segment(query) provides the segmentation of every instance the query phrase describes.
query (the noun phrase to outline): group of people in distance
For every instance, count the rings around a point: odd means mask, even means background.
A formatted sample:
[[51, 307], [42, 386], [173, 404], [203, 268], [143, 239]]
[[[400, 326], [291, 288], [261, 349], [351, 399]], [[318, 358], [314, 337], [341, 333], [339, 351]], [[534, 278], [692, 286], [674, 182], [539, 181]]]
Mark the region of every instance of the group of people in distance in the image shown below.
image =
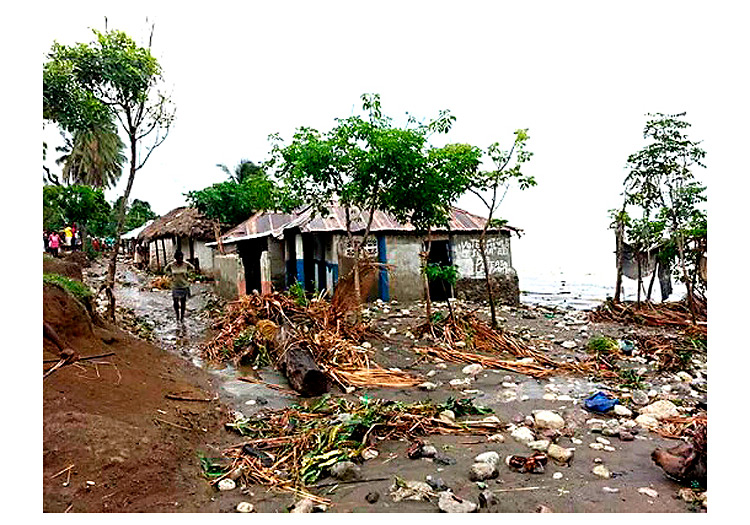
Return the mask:
[[[59, 256], [61, 252], [65, 250], [72, 251], [80, 250], [82, 246], [81, 234], [74, 224], [65, 227], [62, 231], [43, 231], [44, 252], [48, 253], [55, 257]], [[107, 241], [94, 237], [91, 242], [91, 247], [96, 251], [102, 250], [110, 245]]]

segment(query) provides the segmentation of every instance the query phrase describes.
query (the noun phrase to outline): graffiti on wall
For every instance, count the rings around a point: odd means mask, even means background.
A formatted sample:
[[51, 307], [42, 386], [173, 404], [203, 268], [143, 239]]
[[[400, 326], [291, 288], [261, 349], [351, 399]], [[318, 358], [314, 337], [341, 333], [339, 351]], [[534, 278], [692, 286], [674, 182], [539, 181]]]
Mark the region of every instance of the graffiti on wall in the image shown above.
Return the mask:
[[[477, 277], [484, 276], [484, 268], [479, 243], [479, 239], [475, 238], [462, 239], [455, 244], [455, 261], [462, 275], [468, 277], [472, 276]], [[512, 271], [510, 264], [510, 244], [509, 239], [501, 237], [491, 237], [486, 240], [486, 251], [490, 275], [507, 273]]]

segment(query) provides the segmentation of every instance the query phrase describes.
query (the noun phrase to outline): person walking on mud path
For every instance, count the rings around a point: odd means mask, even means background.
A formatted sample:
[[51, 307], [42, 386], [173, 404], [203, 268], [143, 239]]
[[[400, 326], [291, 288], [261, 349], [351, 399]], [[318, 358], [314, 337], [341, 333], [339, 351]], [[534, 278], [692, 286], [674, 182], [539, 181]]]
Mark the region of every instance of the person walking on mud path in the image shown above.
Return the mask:
[[188, 275], [188, 269], [194, 270], [193, 264], [183, 261], [183, 254], [180, 250], [174, 253], [175, 260], [167, 265], [164, 270], [171, 275], [172, 282], [171, 286], [172, 290], [173, 304], [176, 315], [178, 321], [184, 321], [184, 317], [186, 308], [186, 301], [190, 293]]

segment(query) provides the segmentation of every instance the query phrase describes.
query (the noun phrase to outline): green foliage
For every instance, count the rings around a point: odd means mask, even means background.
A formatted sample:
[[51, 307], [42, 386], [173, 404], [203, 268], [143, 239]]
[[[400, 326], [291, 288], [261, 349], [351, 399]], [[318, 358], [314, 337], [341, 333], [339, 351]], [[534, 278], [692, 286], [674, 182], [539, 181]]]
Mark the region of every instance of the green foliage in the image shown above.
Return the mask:
[[299, 281], [295, 280], [295, 282], [290, 286], [288, 290], [288, 294], [295, 300], [296, 304], [303, 307], [308, 305], [308, 301], [304, 287]]
[[43, 190], [43, 229], [59, 231], [66, 226], [73, 223], [85, 228], [94, 235], [102, 235], [106, 233], [106, 228], [110, 218], [111, 208], [104, 196], [103, 190], [81, 185], [59, 186], [44, 185]]
[[83, 302], [85, 302], [93, 296], [92, 291], [87, 286], [80, 282], [58, 274], [51, 274], [45, 273], [43, 276], [43, 283], [57, 286], [61, 288]]
[[617, 351], [619, 348], [617, 341], [611, 338], [604, 336], [594, 336], [587, 342], [587, 347], [590, 352], [597, 354], [609, 354]]
[[485, 407], [474, 405], [472, 399], [468, 398], [454, 399], [451, 395], [443, 404], [439, 405], [439, 411], [452, 410], [456, 417], [460, 417], [466, 415], [484, 415], [493, 413], [492, 409]]
[[620, 369], [618, 372], [618, 376], [619, 376], [623, 386], [633, 389], [637, 389], [640, 390], [644, 388], [645, 384], [642, 377], [638, 373], [635, 369]]
[[247, 219], [256, 212], [261, 211], [279, 209], [287, 209], [293, 205], [274, 181], [261, 171], [244, 175], [242, 181], [232, 180], [214, 184], [201, 190], [189, 192], [185, 194], [190, 205], [198, 209], [207, 217], [218, 221], [223, 224], [235, 225]]
[[[124, 231], [130, 231], [143, 225], [150, 220], [156, 219], [157, 215], [151, 209], [150, 203], [135, 198], [127, 209], [124, 225]], [[118, 209], [121, 198], [120, 197], [113, 208]]]
[[204, 477], [208, 479], [212, 479], [220, 477], [225, 474], [229, 467], [215, 463], [209, 458], [199, 451], [197, 455]]
[[458, 268], [454, 265], [442, 265], [439, 263], [428, 263], [424, 268], [424, 273], [429, 281], [435, 281], [442, 280], [451, 285], [455, 285], [459, 276]]
[[75, 132], [72, 140], [67, 140], [67, 146], [57, 149], [65, 154], [55, 162], [63, 165], [62, 179], [67, 183], [83, 184], [100, 188], [108, 188], [114, 186], [121, 175], [126, 158], [122, 153], [124, 144], [117, 133], [116, 127], [112, 124], [104, 124], [99, 126], [95, 126]]

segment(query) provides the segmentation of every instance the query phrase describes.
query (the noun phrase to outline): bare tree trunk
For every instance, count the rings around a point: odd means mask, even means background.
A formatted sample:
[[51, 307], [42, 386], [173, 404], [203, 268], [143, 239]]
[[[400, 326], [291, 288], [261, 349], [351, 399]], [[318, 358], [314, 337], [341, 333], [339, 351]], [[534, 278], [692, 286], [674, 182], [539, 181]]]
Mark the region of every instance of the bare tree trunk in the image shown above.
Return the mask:
[[692, 282], [688, 273], [685, 262], [684, 247], [682, 234], [678, 232], [678, 248], [681, 267], [687, 290], [688, 304], [693, 324], [697, 324], [697, 317], [696, 317]]
[[115, 303], [114, 286], [118, 251], [119, 253], [120, 238], [124, 224], [126, 204], [129, 198], [132, 188], [136, 171], [136, 139], [133, 130], [130, 135], [131, 156], [130, 161], [130, 168], [127, 186], [119, 207], [118, 211], [114, 244], [112, 252], [109, 260], [107, 276], [104, 286], [105, 291], [108, 301], [106, 316], [110, 321], [115, 322]]
[[616, 239], [616, 260], [617, 270], [615, 292], [613, 300], [615, 304], [620, 302], [622, 285], [623, 267], [624, 252], [623, 247], [624, 223], [623, 225], [622, 216], [617, 217], [617, 222], [615, 231]]
[[654, 267], [652, 276], [649, 285], [647, 293], [647, 302], [651, 302], [651, 299], [653, 287], [658, 272], [658, 268], [660, 263], [657, 261]]
[[641, 298], [642, 281], [641, 270], [641, 254], [639, 251], [636, 256], [637, 268], [637, 305], [640, 306]]
[[490, 272], [486, 252], [486, 227], [482, 233], [479, 244], [485, 275], [485, 279], [488, 299], [490, 308], [491, 318], [491, 325], [493, 329], [497, 328], [497, 319], [494, 301]]
[[212, 224], [218, 248], [221, 255], [225, 255], [225, 252], [223, 243], [220, 232], [218, 221], [214, 220]]

